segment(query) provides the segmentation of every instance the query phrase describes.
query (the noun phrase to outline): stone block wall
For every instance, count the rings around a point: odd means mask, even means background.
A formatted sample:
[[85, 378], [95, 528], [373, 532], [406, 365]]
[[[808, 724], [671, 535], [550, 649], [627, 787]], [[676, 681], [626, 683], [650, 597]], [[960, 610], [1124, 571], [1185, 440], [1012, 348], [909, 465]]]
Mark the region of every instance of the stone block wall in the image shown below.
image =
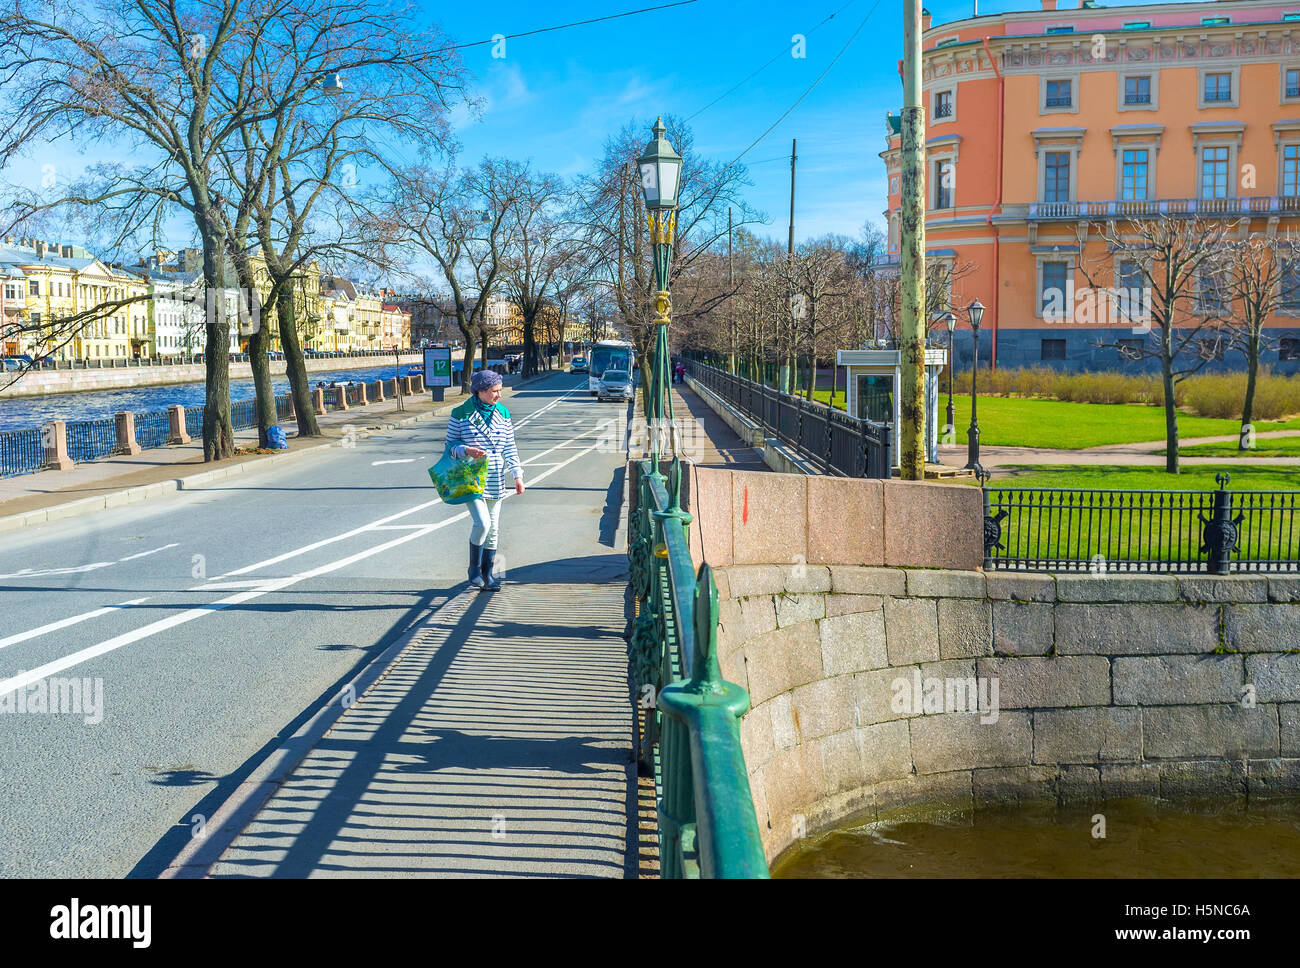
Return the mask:
[[[956, 810], [1021, 800], [1098, 801], [1135, 795], [1263, 797], [1300, 792], [1300, 577], [1065, 576], [992, 574], [966, 570], [922, 570], [820, 562], [819, 542], [797, 526], [797, 509], [823, 499], [810, 482], [781, 490], [786, 513], [776, 513], [777, 498], [735, 471], [731, 480], [699, 477], [699, 490], [735, 502], [747, 486], [762, 521], [780, 538], [735, 537], [727, 564], [715, 569], [720, 599], [719, 650], [723, 675], [748, 689], [753, 705], [740, 726], [750, 782], [769, 861], [798, 839], [855, 815], [867, 820], [923, 804]], [[899, 679], [914, 687], [918, 678], [997, 688], [996, 715], [898, 707]], [[711, 564], [726, 546], [706, 513], [700, 528]], [[805, 547], [807, 562], [750, 564], [754, 556], [789, 559], [781, 550]], [[859, 528], [872, 513], [843, 505], [843, 517]], [[871, 545], [873, 559], [887, 557], [888, 540]]]

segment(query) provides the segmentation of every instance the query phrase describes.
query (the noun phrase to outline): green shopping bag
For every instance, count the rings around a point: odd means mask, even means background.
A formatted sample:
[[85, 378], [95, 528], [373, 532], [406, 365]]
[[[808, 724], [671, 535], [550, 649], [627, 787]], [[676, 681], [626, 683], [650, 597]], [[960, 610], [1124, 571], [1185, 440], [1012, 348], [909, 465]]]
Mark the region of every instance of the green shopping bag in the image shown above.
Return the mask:
[[468, 503], [482, 497], [485, 491], [488, 468], [487, 457], [455, 459], [447, 448], [438, 462], [427, 470], [444, 504]]

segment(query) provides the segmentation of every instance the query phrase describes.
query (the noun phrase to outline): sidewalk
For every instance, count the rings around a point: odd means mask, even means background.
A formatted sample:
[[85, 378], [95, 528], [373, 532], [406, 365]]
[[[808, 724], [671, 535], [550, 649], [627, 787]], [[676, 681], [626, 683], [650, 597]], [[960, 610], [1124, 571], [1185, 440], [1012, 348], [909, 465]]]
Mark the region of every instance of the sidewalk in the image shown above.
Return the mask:
[[376, 684], [320, 739], [208, 871], [199, 866], [176, 872], [186, 877], [342, 877], [481, 876], [628, 877], [635, 872], [632, 741], [623, 609], [624, 571], [608, 584], [529, 582], [527, 574], [507, 583], [501, 593], [464, 593], [421, 627]]
[[[275, 454], [247, 453], [216, 462], [204, 462], [202, 440], [196, 437], [190, 444], [152, 448], [130, 456], [115, 456], [76, 465], [69, 471], [50, 471], [0, 478], [0, 532], [23, 522], [11, 519], [85, 500], [89, 506], [72, 508], [70, 514], [147, 499], [184, 486], [182, 482], [203, 474], [193, 485], [230, 474], [272, 467], [286, 459], [295, 459], [304, 452], [334, 445], [350, 434], [360, 436], [372, 429], [429, 419], [449, 411], [465, 399], [454, 387], [443, 403], [432, 403], [429, 392], [404, 397], [404, 410], [399, 411], [396, 399], [316, 415], [322, 438], [298, 438], [295, 418], [281, 423], [288, 435], [288, 451]], [[258, 431], [254, 428], [235, 432], [237, 447], [256, 447]], [[507, 401], [521, 381], [517, 376], [507, 376], [502, 398]], [[526, 381], [531, 383], [551, 375], [547, 373]]]
[[684, 384], [672, 385], [673, 413], [678, 420], [694, 418], [699, 431], [684, 435], [689, 457], [698, 467], [720, 467], [743, 470], [770, 470], [757, 450], [749, 445], [691, 389]]
[[[1165, 466], [1166, 456], [1156, 452], [1165, 449], [1166, 440], [1116, 445], [1106, 445], [1083, 449], [1063, 449], [990, 445], [980, 444], [980, 463], [987, 468], [1036, 464], [1089, 466], [1106, 465]], [[1258, 466], [1300, 466], [1300, 457], [1251, 457], [1247, 456], [1217, 457], [1180, 455], [1179, 461], [1183, 466], [1234, 464]], [[1181, 447], [1210, 443], [1236, 443], [1239, 437], [1230, 435], [1192, 438], [1180, 440]], [[966, 444], [940, 446], [940, 454], [964, 460], [967, 449]], [[1285, 430], [1264, 432], [1256, 435], [1256, 442], [1273, 438], [1300, 436], [1300, 431]]]

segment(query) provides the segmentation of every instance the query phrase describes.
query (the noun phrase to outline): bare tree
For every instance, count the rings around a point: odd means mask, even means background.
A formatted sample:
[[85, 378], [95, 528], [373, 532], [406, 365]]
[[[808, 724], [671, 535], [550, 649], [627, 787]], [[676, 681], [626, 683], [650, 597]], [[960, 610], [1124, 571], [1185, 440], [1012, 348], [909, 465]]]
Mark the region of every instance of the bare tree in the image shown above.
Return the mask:
[[1286, 266], [1300, 264], [1300, 244], [1291, 239], [1279, 239], [1253, 234], [1243, 240], [1232, 240], [1225, 244], [1227, 286], [1230, 297], [1229, 310], [1220, 323], [1230, 347], [1243, 353], [1247, 363], [1247, 381], [1242, 410], [1239, 449], [1245, 450], [1254, 448], [1254, 436], [1251, 431], [1255, 396], [1261, 353], [1276, 346], [1276, 342], [1264, 332], [1265, 323], [1275, 312], [1284, 298], [1296, 299], [1300, 294], [1294, 291], [1284, 292]]
[[553, 281], [569, 260], [574, 259], [579, 248], [572, 231], [573, 225], [564, 218], [568, 192], [563, 182], [554, 175], [529, 172], [526, 168], [520, 172], [516, 184], [518, 193], [512, 206], [511, 246], [505, 272], [508, 287], [523, 316], [523, 377], [534, 375], [539, 367], [537, 336], [536, 329]]
[[[1179, 474], [1179, 437], [1175, 391], [1176, 384], [1196, 372], [1221, 351], [1221, 342], [1214, 328], [1226, 310], [1223, 299], [1225, 242], [1236, 222], [1164, 215], [1154, 218], [1092, 224], [1104, 248], [1104, 255], [1087, 259], [1088, 227], [1076, 230], [1080, 252], [1079, 269], [1093, 291], [1113, 294], [1107, 301], [1119, 318], [1143, 337], [1154, 329], [1154, 348], [1143, 338], [1142, 344], [1099, 341], [1096, 345], [1116, 347], [1134, 358], [1156, 358], [1160, 362], [1166, 421], [1166, 471]], [[1132, 275], [1118, 280], [1122, 285], [1102, 286], [1099, 282], [1116, 281], [1116, 266], [1129, 265]]]

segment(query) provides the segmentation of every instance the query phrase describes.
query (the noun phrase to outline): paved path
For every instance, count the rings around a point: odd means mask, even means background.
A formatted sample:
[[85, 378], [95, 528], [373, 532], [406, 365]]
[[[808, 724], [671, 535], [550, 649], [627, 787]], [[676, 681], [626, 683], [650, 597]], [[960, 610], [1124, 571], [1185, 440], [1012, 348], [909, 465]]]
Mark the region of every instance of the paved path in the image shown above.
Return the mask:
[[599, 568], [601, 583], [567, 582], [549, 568], [532, 568], [511, 576], [502, 593], [465, 595], [447, 608], [445, 617], [424, 626], [384, 677], [351, 707], [251, 822], [213, 870], [211, 877], [507, 876], [622, 877], [631, 873], [629, 807], [634, 783], [625, 643], [622, 639], [624, 570]]
[[[1165, 466], [1165, 455], [1156, 452], [1165, 449], [1166, 440], [1078, 449], [1063, 449], [985, 445], [980, 446], [980, 464], [989, 468], [1034, 464], [1091, 466], [1104, 465]], [[1180, 455], [1180, 465], [1247, 464], [1261, 466], [1300, 466], [1300, 457], [1213, 457]], [[968, 447], [964, 443], [957, 445], [940, 445], [940, 454], [942, 463], [964, 462]], [[1239, 438], [1233, 435], [1183, 439], [1181, 447], [1212, 443], [1236, 443]], [[1300, 436], [1300, 431], [1285, 430], [1258, 433], [1255, 440]]]
[[684, 436], [689, 459], [702, 467], [722, 467], [741, 470], [769, 470], [758, 451], [744, 442], [697, 394], [684, 384], [672, 386], [674, 415], [679, 420], [692, 419], [698, 429]]

